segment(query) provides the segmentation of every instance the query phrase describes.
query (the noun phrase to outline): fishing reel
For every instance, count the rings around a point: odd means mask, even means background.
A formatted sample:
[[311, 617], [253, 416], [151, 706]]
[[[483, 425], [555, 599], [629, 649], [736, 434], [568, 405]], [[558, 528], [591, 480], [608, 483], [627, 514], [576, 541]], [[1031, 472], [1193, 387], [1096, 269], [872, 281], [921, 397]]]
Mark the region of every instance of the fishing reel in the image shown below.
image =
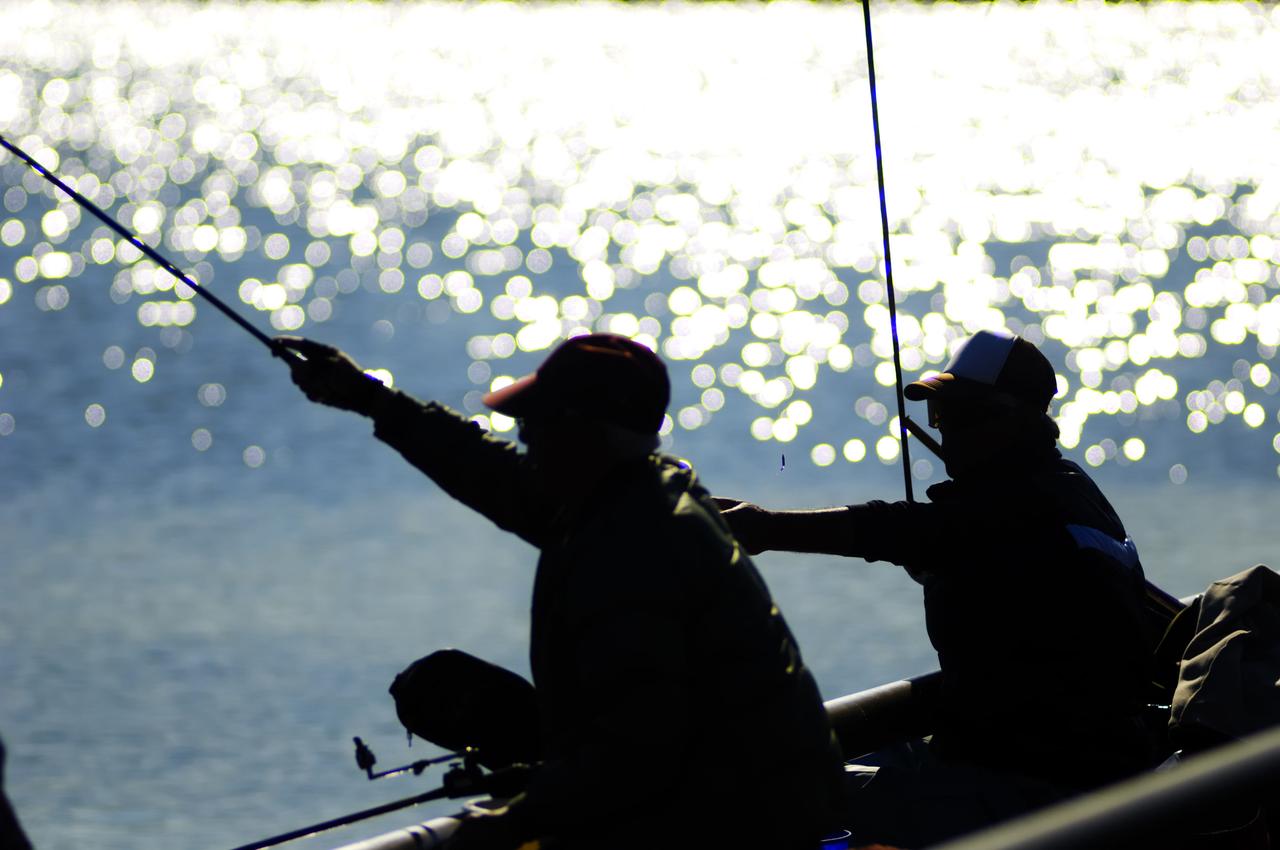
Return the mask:
[[403, 766], [375, 772], [377, 758], [369, 747], [358, 737], [354, 737], [356, 766], [371, 780], [410, 773], [419, 776], [429, 767], [436, 764], [451, 763], [443, 778], [442, 790], [445, 796], [452, 798], [486, 795], [498, 798], [508, 798], [521, 792], [527, 783], [531, 767], [523, 764], [515, 764], [489, 773], [481, 766], [479, 749], [469, 747], [461, 752], [448, 753], [438, 757], [419, 760]]
[[353, 738], [355, 749], [355, 758], [357, 767], [365, 772], [368, 779], [373, 780], [409, 773], [419, 777], [429, 766], [449, 762], [455, 762], [465, 765], [470, 763], [479, 771], [479, 766], [476, 760], [478, 753], [470, 748], [462, 752], [448, 753], [438, 757], [418, 760], [408, 764], [374, 773], [377, 757], [359, 736]]

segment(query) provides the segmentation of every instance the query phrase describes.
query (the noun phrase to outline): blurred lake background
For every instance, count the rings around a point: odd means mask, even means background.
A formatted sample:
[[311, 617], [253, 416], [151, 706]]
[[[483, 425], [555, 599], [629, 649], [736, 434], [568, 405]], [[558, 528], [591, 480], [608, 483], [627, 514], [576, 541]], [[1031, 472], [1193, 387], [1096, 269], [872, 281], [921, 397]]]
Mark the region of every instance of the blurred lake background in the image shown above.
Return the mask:
[[[712, 491], [785, 507], [902, 497], [861, 8], [850, 5], [14, 2], [0, 30], [0, 130], [265, 329], [331, 341], [407, 390], [483, 417], [482, 392], [531, 370], [564, 335], [604, 328], [644, 339], [664, 353], [675, 384], [666, 444], [695, 462]], [[445, 498], [350, 415], [309, 405], [266, 350], [7, 154], [0, 162], [0, 726], [9, 751], [8, 789], [38, 848], [223, 848], [427, 789], [440, 775], [368, 783], [352, 764], [350, 738], [362, 735], [389, 767], [433, 752], [420, 742], [408, 751], [385, 689], [398, 670], [436, 647], [458, 646], [523, 672], [534, 552]], [[978, 329], [1005, 327], [1033, 339], [1060, 368], [1058, 414], [1068, 455], [1091, 467], [1125, 518], [1153, 581], [1181, 596], [1256, 562], [1272, 562], [1280, 440], [1275, 356], [1280, 339], [1280, 8], [1253, 4], [910, 5], [875, 4], [876, 60], [906, 377], [943, 366], [955, 344]], [[885, 564], [770, 554], [758, 560], [828, 698], [934, 668], [915, 584]], [[454, 808], [446, 803], [295, 845], [321, 849]], [[917, 494], [942, 471], [914, 444]]]

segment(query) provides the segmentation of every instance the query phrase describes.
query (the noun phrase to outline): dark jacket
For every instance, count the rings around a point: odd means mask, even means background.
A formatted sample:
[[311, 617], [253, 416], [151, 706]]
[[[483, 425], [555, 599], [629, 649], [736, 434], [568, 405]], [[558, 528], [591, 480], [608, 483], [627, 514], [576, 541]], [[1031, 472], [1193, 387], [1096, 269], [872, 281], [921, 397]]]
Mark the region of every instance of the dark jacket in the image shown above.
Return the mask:
[[850, 554], [903, 565], [923, 584], [927, 630], [939, 657], [943, 680], [942, 712], [933, 744], [940, 757], [1016, 771], [1075, 787], [1098, 785], [1148, 766], [1147, 738], [1137, 718], [1143, 706], [1148, 654], [1143, 629], [1144, 576], [1135, 548], [1114, 510], [1083, 469], [1054, 453], [1040, 462], [932, 486], [927, 503], [870, 503], [849, 507]]
[[511, 443], [494, 438], [442, 406], [401, 396], [376, 419], [376, 433], [456, 498], [541, 549], [532, 602], [531, 665], [538, 699], [545, 759], [520, 805], [540, 831], [582, 844], [618, 846], [628, 835], [649, 846], [694, 846], [714, 836], [737, 836], [737, 846], [811, 847], [839, 793], [840, 759], [816, 686], [804, 665], [794, 639], [756, 570], [738, 546], [687, 463], [654, 454], [617, 468], [575, 512], [566, 512], [539, 492], [526, 460]]

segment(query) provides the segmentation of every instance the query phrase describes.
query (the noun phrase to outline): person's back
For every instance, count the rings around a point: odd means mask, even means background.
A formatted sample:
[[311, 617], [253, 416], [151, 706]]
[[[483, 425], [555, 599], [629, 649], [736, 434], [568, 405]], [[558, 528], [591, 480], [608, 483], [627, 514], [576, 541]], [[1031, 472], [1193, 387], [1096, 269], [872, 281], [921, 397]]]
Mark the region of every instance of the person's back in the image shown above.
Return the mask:
[[544, 548], [536, 578], [531, 656], [549, 761], [574, 766], [574, 780], [545, 773], [526, 793], [531, 804], [564, 813], [552, 834], [577, 837], [587, 847], [603, 828], [671, 827], [663, 846], [695, 846], [714, 837], [737, 836], [738, 846], [807, 847], [817, 836], [806, 826], [830, 817], [840, 790], [840, 761], [816, 687], [783, 618], [749, 559], [740, 551], [688, 465], [668, 457], [652, 456], [617, 470], [601, 486], [609, 498], [592, 499], [559, 543]]
[[908, 567], [923, 584], [927, 628], [943, 672], [943, 700], [933, 748], [943, 757], [1009, 769], [1071, 787], [1094, 786], [1149, 766], [1145, 735], [1137, 719], [1142, 707], [1147, 660], [1142, 632], [1143, 573], [1138, 557], [1113, 509], [1082, 469], [1054, 453], [1027, 465], [977, 473], [929, 488], [930, 502], [915, 505], [874, 503], [851, 507], [851, 525], [872, 556]]

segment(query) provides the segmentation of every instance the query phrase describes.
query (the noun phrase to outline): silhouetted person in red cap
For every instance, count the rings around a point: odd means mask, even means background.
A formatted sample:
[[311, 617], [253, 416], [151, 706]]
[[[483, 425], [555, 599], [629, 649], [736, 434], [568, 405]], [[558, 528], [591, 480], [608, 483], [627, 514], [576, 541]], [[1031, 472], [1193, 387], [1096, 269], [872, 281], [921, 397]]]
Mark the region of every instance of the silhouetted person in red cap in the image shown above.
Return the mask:
[[[821, 700], [789, 629], [759, 576], [686, 463], [657, 453], [658, 433], [670, 395], [665, 366], [648, 348], [621, 337], [601, 334], [571, 338], [552, 352], [537, 372], [484, 398], [490, 408], [516, 418], [527, 454], [436, 402], [423, 403], [366, 377], [354, 362], [334, 348], [297, 338], [283, 341], [307, 360], [291, 364], [295, 382], [315, 401], [372, 417], [376, 434], [453, 496], [542, 550], [533, 589], [531, 652], [541, 760], [526, 791], [497, 815], [470, 818], [451, 841], [450, 848], [513, 848], [532, 838], [551, 838], [568, 847], [755, 847], [813, 849], [839, 804], [841, 761]], [[439, 668], [459, 666], [459, 657], [444, 654], [429, 663]]]
[[1149, 766], [1148, 738], [1141, 723], [1148, 654], [1143, 618], [1145, 582], [1137, 552], [1115, 511], [1084, 471], [1057, 451], [1058, 428], [1046, 411], [1056, 391], [1056, 374], [1046, 358], [1025, 339], [983, 331], [968, 340], [944, 372], [906, 387], [906, 398], [928, 403], [930, 424], [938, 429], [949, 479], [928, 489], [929, 502], [868, 503], [808, 511], [775, 511], [728, 499], [718, 500], [738, 539], [752, 552], [778, 550], [835, 554], [900, 564], [923, 585], [927, 628], [940, 662], [942, 681], [940, 716], [928, 753], [930, 769], [897, 778], [888, 768], [870, 784], [879, 794], [860, 794], [848, 825], [858, 838], [917, 847], [1078, 790], [1101, 785]]

